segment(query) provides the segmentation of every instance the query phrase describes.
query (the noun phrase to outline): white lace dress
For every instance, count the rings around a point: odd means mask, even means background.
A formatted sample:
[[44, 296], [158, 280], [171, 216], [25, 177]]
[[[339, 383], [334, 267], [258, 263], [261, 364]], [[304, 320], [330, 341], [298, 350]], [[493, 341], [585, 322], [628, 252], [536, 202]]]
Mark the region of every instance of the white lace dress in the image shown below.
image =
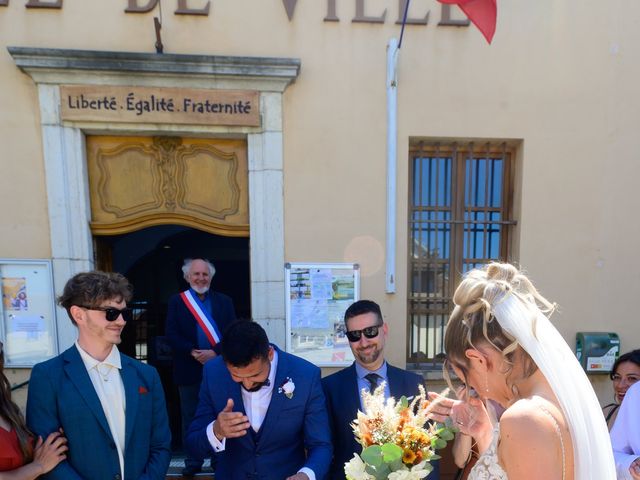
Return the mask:
[[499, 423], [494, 427], [492, 440], [488, 449], [481, 455], [469, 474], [468, 480], [508, 480], [507, 475], [498, 462], [498, 455], [497, 448], [500, 436], [500, 432]]

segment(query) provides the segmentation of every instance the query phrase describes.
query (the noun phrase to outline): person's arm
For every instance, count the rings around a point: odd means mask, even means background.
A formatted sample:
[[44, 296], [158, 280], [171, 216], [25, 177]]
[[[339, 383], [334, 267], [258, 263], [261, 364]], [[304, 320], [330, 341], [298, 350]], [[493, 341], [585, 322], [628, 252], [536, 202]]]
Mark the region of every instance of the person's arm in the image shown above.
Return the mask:
[[521, 405], [515, 405], [506, 411], [500, 422], [500, 442], [498, 446], [498, 460], [510, 480], [536, 480], [550, 478], [559, 478], [563, 469], [562, 443], [558, 433], [556, 424], [550, 416], [531, 402]]
[[463, 432], [458, 432], [455, 436], [454, 442], [452, 446], [452, 451], [454, 462], [458, 468], [464, 468], [468, 462], [470, 458], [473, 442], [472, 436], [462, 433]]
[[[35, 434], [44, 438], [55, 432], [59, 432], [62, 427], [56, 411], [56, 393], [51, 382], [51, 377], [42, 364], [33, 367], [30, 378], [27, 401], [27, 424], [31, 431]], [[43, 476], [43, 478], [54, 480], [83, 480], [82, 478], [69, 463], [66, 459], [58, 463], [57, 466]]]
[[[238, 422], [234, 421], [235, 415], [226, 415], [228, 410], [233, 411], [233, 401], [229, 409], [229, 401], [227, 401], [227, 408], [220, 411], [216, 408], [212, 394], [209, 378], [217, 378], [218, 372], [215, 367], [219, 360], [215, 360], [205, 365], [203, 372], [203, 378], [199, 396], [198, 405], [193, 419], [188, 429], [185, 444], [185, 448], [189, 454], [196, 458], [205, 458], [215, 452], [213, 447], [209, 440], [207, 429], [211, 429], [211, 424], [215, 419], [217, 425], [213, 425], [220, 435], [222, 429], [222, 434], [219, 438], [220, 441], [227, 436], [223, 435], [227, 431], [227, 426], [233, 429], [238, 426]], [[248, 423], [248, 419], [244, 418], [241, 423]], [[225, 454], [223, 449], [219, 454]], [[230, 418], [223, 419], [225, 416]], [[243, 415], [236, 411], [239, 415]]]
[[[323, 379], [321, 379], [321, 384], [325, 398], [325, 404], [329, 421], [329, 426], [331, 438], [331, 442], [332, 446], [337, 444], [337, 427], [335, 424], [335, 413], [333, 409], [332, 398], [330, 394], [330, 384], [327, 380], [327, 376]], [[332, 450], [332, 463], [335, 452]]]
[[20, 467], [10, 471], [0, 472], [0, 480], [33, 480], [53, 469], [59, 463], [66, 458], [65, 451], [67, 450], [66, 443], [66, 439], [60, 433], [56, 432], [49, 435], [44, 442], [40, 436], [34, 449], [34, 457], [33, 461]]
[[149, 448], [149, 456], [143, 474], [139, 480], [164, 480], [171, 460], [171, 435], [163, 389], [158, 374], [154, 367], [152, 371], [152, 383], [150, 392], [153, 400], [151, 428], [151, 438]]
[[179, 322], [183, 321], [181, 313], [183, 302], [179, 295], [175, 295], [170, 298], [168, 306], [165, 336], [168, 342], [176, 353], [189, 356], [193, 350], [198, 347], [191, 338], [185, 337], [184, 333], [185, 327]]
[[630, 469], [632, 465], [640, 456], [640, 384], [635, 384], [626, 393], [622, 404], [619, 408], [615, 422], [611, 430], [610, 434], [616, 466], [619, 478], [633, 478]]
[[300, 472], [305, 473], [306, 469], [310, 469], [314, 473], [317, 480], [323, 479], [327, 473], [332, 459], [333, 449], [331, 441], [331, 435], [325, 397], [322, 389], [320, 377], [320, 370], [318, 368], [313, 372], [310, 395], [306, 406], [304, 424], [304, 442], [307, 453], [307, 459], [303, 467]]

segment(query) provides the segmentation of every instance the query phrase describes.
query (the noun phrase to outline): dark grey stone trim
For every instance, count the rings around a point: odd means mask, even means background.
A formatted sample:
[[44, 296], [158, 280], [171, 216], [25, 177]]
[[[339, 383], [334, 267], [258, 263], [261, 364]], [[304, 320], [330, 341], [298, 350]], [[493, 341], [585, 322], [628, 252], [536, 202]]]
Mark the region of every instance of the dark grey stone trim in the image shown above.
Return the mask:
[[298, 77], [301, 63], [298, 58], [246, 57], [197, 55], [165, 54], [79, 50], [21, 47], [6, 47], [20, 70], [76, 70], [131, 73], [183, 74], [188, 75], [248, 77], [288, 79], [291, 83]]

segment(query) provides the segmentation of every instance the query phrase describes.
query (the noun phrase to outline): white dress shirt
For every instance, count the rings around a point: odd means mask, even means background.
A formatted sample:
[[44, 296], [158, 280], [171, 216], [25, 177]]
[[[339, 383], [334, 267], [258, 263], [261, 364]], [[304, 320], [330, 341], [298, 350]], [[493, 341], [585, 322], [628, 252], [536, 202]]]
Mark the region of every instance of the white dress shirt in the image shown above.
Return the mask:
[[[273, 358], [271, 361], [270, 370], [268, 378], [270, 384], [264, 386], [259, 390], [255, 392], [249, 392], [240, 386], [244, 408], [252, 429], [256, 432], [258, 432], [264, 421], [269, 407], [273, 392], [278, 362], [278, 354], [275, 348]], [[207, 436], [210, 443], [216, 452], [220, 452], [224, 451], [226, 443], [226, 437], [219, 441], [213, 432], [215, 420], [208, 425], [206, 430]], [[304, 473], [308, 476], [310, 480], [316, 480], [315, 473], [310, 468], [304, 467], [299, 470], [299, 473]]]
[[121, 364], [120, 354], [115, 344], [105, 360], [101, 362], [90, 356], [76, 341], [75, 345], [78, 350], [99, 399], [116, 446], [120, 464], [121, 478], [125, 480], [124, 473], [125, 423], [126, 402], [123, 382], [120, 374]]
[[640, 381], [628, 388], [618, 412], [617, 417], [610, 433], [616, 466], [618, 479], [627, 480], [632, 479], [629, 469], [630, 465], [636, 458], [640, 457]]

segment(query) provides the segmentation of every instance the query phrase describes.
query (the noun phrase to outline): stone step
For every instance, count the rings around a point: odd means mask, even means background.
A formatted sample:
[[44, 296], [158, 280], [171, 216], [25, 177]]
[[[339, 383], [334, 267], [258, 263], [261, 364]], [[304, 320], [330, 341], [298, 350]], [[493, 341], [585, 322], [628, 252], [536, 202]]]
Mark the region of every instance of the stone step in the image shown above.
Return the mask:
[[168, 471], [166, 475], [166, 479], [177, 480], [182, 479], [187, 480], [191, 479], [202, 480], [215, 480], [215, 475], [210, 466], [210, 460], [206, 459], [203, 465], [203, 471], [192, 477], [184, 477], [181, 472], [184, 467], [184, 455], [179, 453], [173, 455], [170, 464]]

